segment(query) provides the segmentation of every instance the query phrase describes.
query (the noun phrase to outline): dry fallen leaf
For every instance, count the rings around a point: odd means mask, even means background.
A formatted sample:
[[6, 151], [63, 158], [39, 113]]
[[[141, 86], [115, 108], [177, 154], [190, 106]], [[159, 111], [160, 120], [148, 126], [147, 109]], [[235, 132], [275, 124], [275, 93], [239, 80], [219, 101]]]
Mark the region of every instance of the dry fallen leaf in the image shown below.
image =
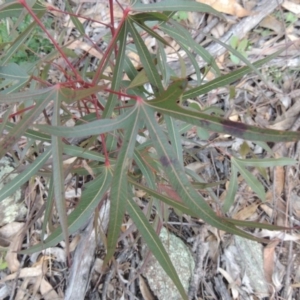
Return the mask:
[[266, 28], [273, 30], [274, 32], [278, 34], [282, 33], [284, 28], [282, 22], [277, 19], [273, 16], [271, 15], [267, 15], [259, 24], [260, 26]]
[[234, 219], [241, 220], [246, 220], [252, 217], [255, 213], [259, 204], [253, 203], [243, 208], [237, 213], [233, 216]]
[[45, 300], [50, 300], [54, 299], [61, 300], [64, 298], [59, 297], [58, 294], [54, 291], [52, 286], [43, 278], [40, 285], [40, 291]]
[[299, 14], [300, 12], [300, 4], [297, 4], [291, 1], [287, 1], [287, 0], [283, 2], [282, 7], [291, 12], [295, 14]]
[[265, 278], [269, 284], [272, 284], [272, 277], [274, 270], [274, 262], [275, 248], [279, 242], [279, 240], [275, 240], [266, 247], [265, 246], [263, 254], [264, 258], [264, 270]]
[[251, 12], [245, 9], [239, 4], [234, 0], [195, 0], [198, 2], [209, 5], [210, 6], [216, 10], [220, 12], [221, 12], [239, 17], [243, 17], [247, 16], [251, 14]]
[[42, 264], [37, 265], [37, 266], [29, 268], [25, 268], [21, 269], [19, 273], [17, 272], [15, 272], [7, 276], [3, 279], [0, 281], [3, 282], [15, 279], [16, 277], [23, 278], [32, 277], [36, 277], [41, 275], [43, 270]]
[[75, 40], [77, 41], [74, 41], [66, 47], [73, 50], [74, 49], [80, 49], [85, 51], [90, 54], [90, 55], [95, 57], [101, 60], [103, 55], [97, 51], [94, 47], [84, 42]]
[[10, 244], [9, 249], [6, 255], [5, 259], [8, 265], [9, 270], [12, 272], [17, 272], [17, 271], [20, 267], [20, 263], [17, 257], [17, 251], [19, 251], [21, 247], [23, 238], [23, 229], [19, 229], [21, 230], [15, 235]]
[[147, 300], [154, 300], [154, 296], [153, 298], [152, 293], [149, 289], [143, 277], [141, 276], [139, 276], [139, 284], [140, 290], [144, 299]]

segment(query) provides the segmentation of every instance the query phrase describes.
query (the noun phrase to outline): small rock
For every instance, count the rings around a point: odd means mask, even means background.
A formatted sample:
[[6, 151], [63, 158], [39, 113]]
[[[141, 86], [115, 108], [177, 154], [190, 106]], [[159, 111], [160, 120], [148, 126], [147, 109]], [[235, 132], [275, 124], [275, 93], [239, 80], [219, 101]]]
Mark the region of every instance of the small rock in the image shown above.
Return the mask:
[[[160, 234], [160, 238], [174, 266], [184, 288], [187, 293], [189, 286], [189, 282], [195, 265], [194, 260], [190, 251], [183, 241], [177, 237], [173, 234], [169, 232], [163, 227]], [[145, 276], [152, 291], [157, 297], [160, 300], [181, 300], [182, 298], [173, 282], [167, 275], [153, 255], [152, 255], [146, 267], [143, 275]]]
[[[26, 215], [26, 208], [23, 201], [21, 199], [21, 189], [19, 189], [13, 194], [0, 202], [0, 226], [3, 226], [7, 224], [15, 221], [20, 218]], [[0, 190], [2, 190], [5, 185], [19, 174], [10, 173], [15, 170], [9, 158], [4, 157], [0, 159]]]

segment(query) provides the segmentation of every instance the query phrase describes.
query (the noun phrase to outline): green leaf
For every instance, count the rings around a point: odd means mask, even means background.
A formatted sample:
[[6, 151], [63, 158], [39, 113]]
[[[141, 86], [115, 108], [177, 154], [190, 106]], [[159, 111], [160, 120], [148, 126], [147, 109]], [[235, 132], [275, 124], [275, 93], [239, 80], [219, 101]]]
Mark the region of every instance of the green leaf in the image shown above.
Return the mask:
[[[111, 90], [115, 91], [119, 91], [121, 83], [121, 81], [123, 77], [123, 73], [125, 58], [125, 51], [127, 43], [128, 22], [126, 21], [125, 21], [118, 35], [119, 46], [118, 51], [117, 60], [114, 69], [113, 74], [113, 78], [111, 86]], [[112, 113], [114, 108], [115, 107], [118, 100], [118, 95], [114, 94], [115, 93], [110, 93], [108, 97], [107, 103], [105, 106], [102, 117], [105, 118], [109, 117]]]
[[293, 165], [294, 165], [298, 162], [294, 159], [290, 158], [280, 158], [276, 159], [274, 158], [254, 159], [243, 159], [235, 158], [236, 161], [240, 163], [239, 164], [246, 167], [246, 166], [251, 167], [259, 167], [263, 168], [280, 166]]
[[51, 149], [49, 148], [42, 154], [37, 158], [34, 161], [31, 165], [27, 166], [26, 170], [24, 171], [20, 174], [15, 177], [15, 178], [5, 185], [0, 194], [0, 202], [14, 193], [18, 188], [25, 183], [34, 175], [39, 171], [50, 156], [51, 154]]
[[[162, 24], [158, 27], [171, 37], [178, 43], [185, 48], [187, 53], [189, 52], [188, 49], [192, 49], [189, 51], [195, 51], [207, 64], [212, 66], [212, 67], [215, 71], [217, 75], [220, 75], [220, 71], [214, 59], [207, 50], [197, 43], [194, 40], [186, 29], [177, 22], [171, 20], [172, 27], [167, 24]], [[195, 70], [197, 70], [200, 68], [195, 66]]]
[[160, 91], [164, 90], [163, 89], [160, 76], [156, 68], [152, 58], [147, 47], [137, 31], [134, 26], [134, 24], [132, 21], [128, 21], [128, 28], [132, 36], [142, 64], [144, 69], [145, 69], [147, 75], [150, 83], [154, 88], [154, 89], [158, 89]]
[[111, 206], [110, 207], [110, 214], [108, 231], [107, 248], [107, 254], [105, 258], [104, 263], [105, 264], [110, 260], [114, 253], [119, 235], [121, 226], [123, 221], [124, 214], [126, 209], [126, 205], [128, 197], [128, 190], [127, 173], [130, 166], [133, 155], [136, 138], [139, 127], [139, 108], [131, 118], [131, 122], [125, 130], [125, 134], [122, 146], [120, 151], [118, 155], [118, 159], [115, 168], [112, 183], [110, 195]]
[[169, 256], [156, 233], [145, 216], [141, 211], [137, 204], [133, 200], [129, 199], [127, 203], [127, 209], [132, 219], [139, 230], [139, 231], [146, 242], [150, 250], [158, 261], [167, 274], [171, 279], [174, 283], [181, 295], [183, 300], [188, 298]]
[[[14, 1], [10, 2], [8, 1], [0, 5], [0, 19], [4, 19], [8, 17], [19, 17], [22, 12], [24, 9], [24, 7], [20, 4], [15, 2], [17, 2], [18, 1]], [[33, 12], [36, 14], [41, 13], [45, 13], [46, 11], [46, 7], [42, 5], [42, 4], [36, 1], [32, 8]]]
[[36, 24], [34, 22], [28, 26], [25, 31], [24, 31], [20, 34], [18, 36], [15, 40], [5, 52], [4, 50], [1, 56], [0, 55], [0, 60], [2, 65], [6, 65], [10, 60], [12, 57], [29, 38], [32, 33], [32, 31], [36, 28]]
[[41, 114], [43, 110], [48, 104], [48, 103], [54, 99], [57, 100], [59, 95], [59, 93], [53, 93], [54, 95], [50, 94], [41, 101], [37, 103], [36, 103], [35, 107], [22, 116], [22, 118], [9, 132], [3, 139], [0, 143], [0, 157], [2, 156], [11, 149], [28, 128], [30, 126], [33, 124], [35, 119]]
[[265, 191], [263, 186], [258, 180], [255, 176], [246, 169], [245, 170], [245, 166], [241, 165], [239, 160], [235, 159], [237, 158], [232, 157], [231, 160], [232, 163], [240, 173], [247, 183], [251, 188], [259, 197], [262, 201], [265, 201]]
[[[62, 145], [62, 141], [60, 137], [52, 136], [52, 144], [51, 142], [53, 161], [53, 181], [55, 202], [57, 211], [58, 212], [59, 220], [63, 233], [64, 238], [66, 245], [66, 252], [69, 256], [69, 246], [67, 218], [67, 214], [65, 201], [64, 184], [65, 183], [63, 170], [62, 151], [63, 147]], [[56, 99], [54, 102], [53, 114], [52, 119], [52, 125], [56, 125], [56, 126], [60, 124], [60, 99]]]
[[231, 175], [229, 180], [229, 184], [225, 199], [224, 198], [224, 202], [222, 206], [222, 209], [224, 213], [228, 212], [230, 208], [234, 203], [236, 192], [238, 187], [237, 183], [238, 183], [237, 175], [238, 171], [234, 164], [232, 164], [231, 171]]
[[196, 217], [197, 217], [197, 214], [193, 211], [188, 208], [184, 203], [180, 203], [169, 197], [158, 192], [152, 188], [152, 189], [141, 184], [137, 182], [130, 177], [129, 176], [128, 180], [131, 184], [140, 189], [146, 192], [150, 195], [162, 201], [168, 205], [188, 215], [190, 215]]
[[55, 90], [55, 88], [53, 87], [47, 87], [49, 88], [38, 89], [34, 90], [24, 91], [16, 93], [6, 94], [1, 94], [0, 92], [0, 103], [4, 103], [11, 104], [17, 103], [28, 100], [33, 100], [40, 101], [44, 100], [47, 96], [51, 95]]
[[227, 222], [223, 222], [213, 211], [199, 193], [197, 193], [190, 183], [185, 173], [183, 168], [179, 163], [172, 148], [169, 144], [164, 134], [154, 118], [154, 111], [145, 105], [143, 107], [144, 119], [159, 158], [161, 165], [176, 193], [179, 195], [183, 202], [201, 218], [206, 222], [211, 225], [222, 230], [248, 238], [249, 239], [256, 240], [258, 239], [246, 233]]
[[36, 128], [46, 133], [54, 135], [68, 138], [77, 137], [83, 137], [91, 135], [95, 135], [104, 133], [112, 131], [118, 129], [126, 127], [131, 121], [132, 116], [135, 115], [137, 108], [134, 108], [119, 116], [114, 119], [103, 119], [95, 121], [90, 122], [86, 124], [72, 127], [55, 126], [41, 125], [35, 125]]
[[160, 21], [165, 22], [169, 20], [169, 17], [162, 13], [154, 12], [146, 12], [148, 13], [143, 12], [141, 13], [135, 14], [130, 16], [131, 19], [138, 23], [144, 23], [148, 21]]
[[275, 142], [284, 141], [294, 141], [300, 139], [300, 132], [286, 131], [280, 131], [260, 128], [229, 120], [215, 116], [211, 116], [201, 112], [197, 112], [193, 110], [183, 108], [177, 103], [179, 97], [183, 91], [180, 85], [181, 83], [176, 83], [171, 85], [168, 89], [159, 95], [156, 99], [146, 102], [146, 105], [161, 113], [166, 114], [180, 120], [184, 121], [184, 122], [198, 126], [214, 132], [224, 133], [242, 138], [248, 140], [271, 141]]
[[166, 115], [165, 116], [164, 118], [166, 123], [168, 135], [172, 146], [176, 154], [176, 156], [179, 162], [182, 166], [184, 165], [183, 160], [183, 150], [181, 142], [181, 136], [179, 133], [178, 126], [177, 128], [176, 122], [174, 119]]
[[[100, 175], [92, 181], [87, 184], [82, 194], [81, 200], [74, 210], [72, 211], [68, 217], [68, 230], [69, 234], [73, 234], [87, 223], [89, 219], [108, 189], [111, 184], [112, 176], [111, 169], [103, 167], [101, 175]], [[63, 236], [61, 227], [58, 227], [46, 240], [25, 250], [20, 251], [20, 253], [29, 254], [37, 252], [54, 246], [63, 240]]]
[[30, 78], [30, 77], [25, 70], [16, 64], [14, 63], [9, 63], [8, 65], [4, 66], [0, 66], [0, 91], [1, 89], [0, 94], [8, 94], [13, 92], [14, 91], [18, 90], [26, 84]]
[[84, 27], [80, 21], [79, 18], [75, 17], [73, 14], [72, 8], [71, 7], [69, 3], [69, 1], [65, 1], [66, 10], [70, 13], [70, 17], [77, 30], [78, 30], [83, 37], [85, 35], [85, 31]]
[[163, 0], [163, 1], [156, 3], [151, 4], [147, 4], [139, 3], [137, 0], [135, 3], [132, 7], [133, 12], [134, 11], [153, 11], [151, 10], [160, 11], [171, 11], [169, 12], [186, 11], [199, 12], [213, 14], [223, 19], [223, 15], [208, 5], [192, 1], [180, 0]]
[[[191, 89], [187, 91], [183, 94], [183, 100], [196, 97], [204, 94], [212, 90], [232, 83], [241, 78], [245, 75], [251, 71], [251, 70], [252, 69], [247, 66], [241, 68], [226, 75], [221, 76], [207, 83], [197, 87]], [[265, 58], [253, 63], [252, 65], [256, 68], [265, 64], [271, 60], [279, 55], [283, 50], [280, 50], [275, 53]]]

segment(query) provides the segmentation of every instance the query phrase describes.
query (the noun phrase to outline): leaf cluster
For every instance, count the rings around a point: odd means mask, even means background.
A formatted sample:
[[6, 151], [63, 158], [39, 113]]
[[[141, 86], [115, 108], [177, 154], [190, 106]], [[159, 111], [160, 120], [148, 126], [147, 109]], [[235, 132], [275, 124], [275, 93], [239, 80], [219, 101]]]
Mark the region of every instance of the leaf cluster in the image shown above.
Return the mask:
[[[112, 259], [124, 218], [130, 217], [150, 249], [177, 286], [183, 298], [187, 297], [170, 259], [156, 234], [156, 227], [149, 220], [152, 211], [157, 211], [155, 225], [167, 219], [170, 206], [180, 213], [195, 217], [221, 230], [255, 240], [259, 239], [239, 227], [278, 229], [279, 227], [257, 223], [237, 221], [226, 217], [226, 213], [234, 203], [238, 174], [242, 175], [256, 194], [263, 202], [265, 195], [265, 189], [250, 172], [249, 167], [268, 167], [293, 164], [291, 159], [250, 160], [232, 156], [230, 186], [222, 209], [224, 213], [222, 217], [217, 214], [199, 191], [199, 187], [207, 189], [212, 198], [217, 198], [213, 191], [200, 176], [184, 167], [182, 137], [192, 126], [204, 130], [206, 137], [211, 131], [258, 142], [268, 148], [266, 141], [275, 142], [300, 140], [300, 132], [285, 132], [261, 128], [228, 120], [209, 111], [196, 110], [187, 100], [201, 96], [214, 89], [232, 84], [238, 79], [252, 71], [259, 73], [258, 68], [275, 57], [277, 53], [251, 64], [243, 55], [225, 44], [246, 65], [223, 76], [212, 56], [203, 48], [194, 42], [189, 32], [171, 17], [176, 12], [198, 11], [223, 17], [207, 5], [181, 0], [166, 0], [150, 5], [145, 5], [138, 2], [123, 10], [123, 16], [116, 29], [114, 15], [111, 10], [111, 24], [106, 25], [110, 30], [104, 38], [108, 44], [103, 54], [91, 39], [91, 48], [99, 53], [95, 69], [88, 53], [77, 54], [69, 50], [60, 38], [54, 39], [41, 21], [48, 8], [37, 2], [28, 4], [24, 1], [13, 1], [0, 6], [0, 20], [16, 17], [22, 23], [29, 14], [33, 21], [11, 41], [0, 57], [0, 103], [7, 106], [0, 123], [3, 134], [0, 143], [0, 157], [9, 154], [18, 162], [20, 169], [26, 165], [26, 170], [21, 171], [0, 193], [0, 202], [34, 177], [42, 175], [47, 184], [47, 194], [42, 235], [47, 233], [48, 237], [39, 244], [21, 252], [30, 253], [53, 246], [64, 239], [68, 248], [68, 237], [82, 227], [103, 201], [110, 200], [110, 219], [106, 243], [107, 247], [106, 263]], [[40, 29], [50, 41], [49, 54], [23, 66], [14, 58], [24, 43], [28, 43]], [[187, 78], [185, 61], [178, 51], [175, 52], [181, 64], [180, 76], [168, 63], [166, 48], [170, 46], [164, 36], [169, 36], [178, 43], [195, 69], [197, 78], [194, 85], [190, 85]], [[85, 184], [81, 199], [68, 216], [65, 198], [65, 182], [70, 178], [88, 178], [94, 178]], [[78, 33], [77, 41], [89, 40], [78, 16], [68, 4], [66, 8]], [[201, 56], [210, 71], [215, 73], [216, 79], [205, 83], [197, 64], [196, 55]], [[135, 190], [144, 191], [148, 202], [148, 212], [143, 211], [135, 201]], [[153, 53], [146, 44], [146, 37], [153, 37], [157, 44]], [[59, 216], [60, 226], [55, 227], [51, 217], [55, 212], [54, 205]], [[172, 194], [162, 193], [159, 189], [162, 183], [168, 186]], [[53, 72], [59, 74], [57, 82], [50, 76]], [[135, 66], [133, 56], [138, 58], [139, 66]]]

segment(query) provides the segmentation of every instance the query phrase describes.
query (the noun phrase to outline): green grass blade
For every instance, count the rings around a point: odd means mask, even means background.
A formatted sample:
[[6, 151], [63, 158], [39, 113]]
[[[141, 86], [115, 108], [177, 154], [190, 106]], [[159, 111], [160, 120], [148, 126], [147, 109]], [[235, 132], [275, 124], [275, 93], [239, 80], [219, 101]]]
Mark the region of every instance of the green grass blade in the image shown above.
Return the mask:
[[152, 227], [147, 219], [138, 206], [132, 199], [127, 202], [127, 209], [132, 219], [139, 230], [139, 231], [146, 242], [150, 250], [158, 261], [167, 274], [171, 279], [174, 283], [181, 295], [183, 300], [188, 298], [179, 278], [175, 269], [166, 251], [154, 229]]

